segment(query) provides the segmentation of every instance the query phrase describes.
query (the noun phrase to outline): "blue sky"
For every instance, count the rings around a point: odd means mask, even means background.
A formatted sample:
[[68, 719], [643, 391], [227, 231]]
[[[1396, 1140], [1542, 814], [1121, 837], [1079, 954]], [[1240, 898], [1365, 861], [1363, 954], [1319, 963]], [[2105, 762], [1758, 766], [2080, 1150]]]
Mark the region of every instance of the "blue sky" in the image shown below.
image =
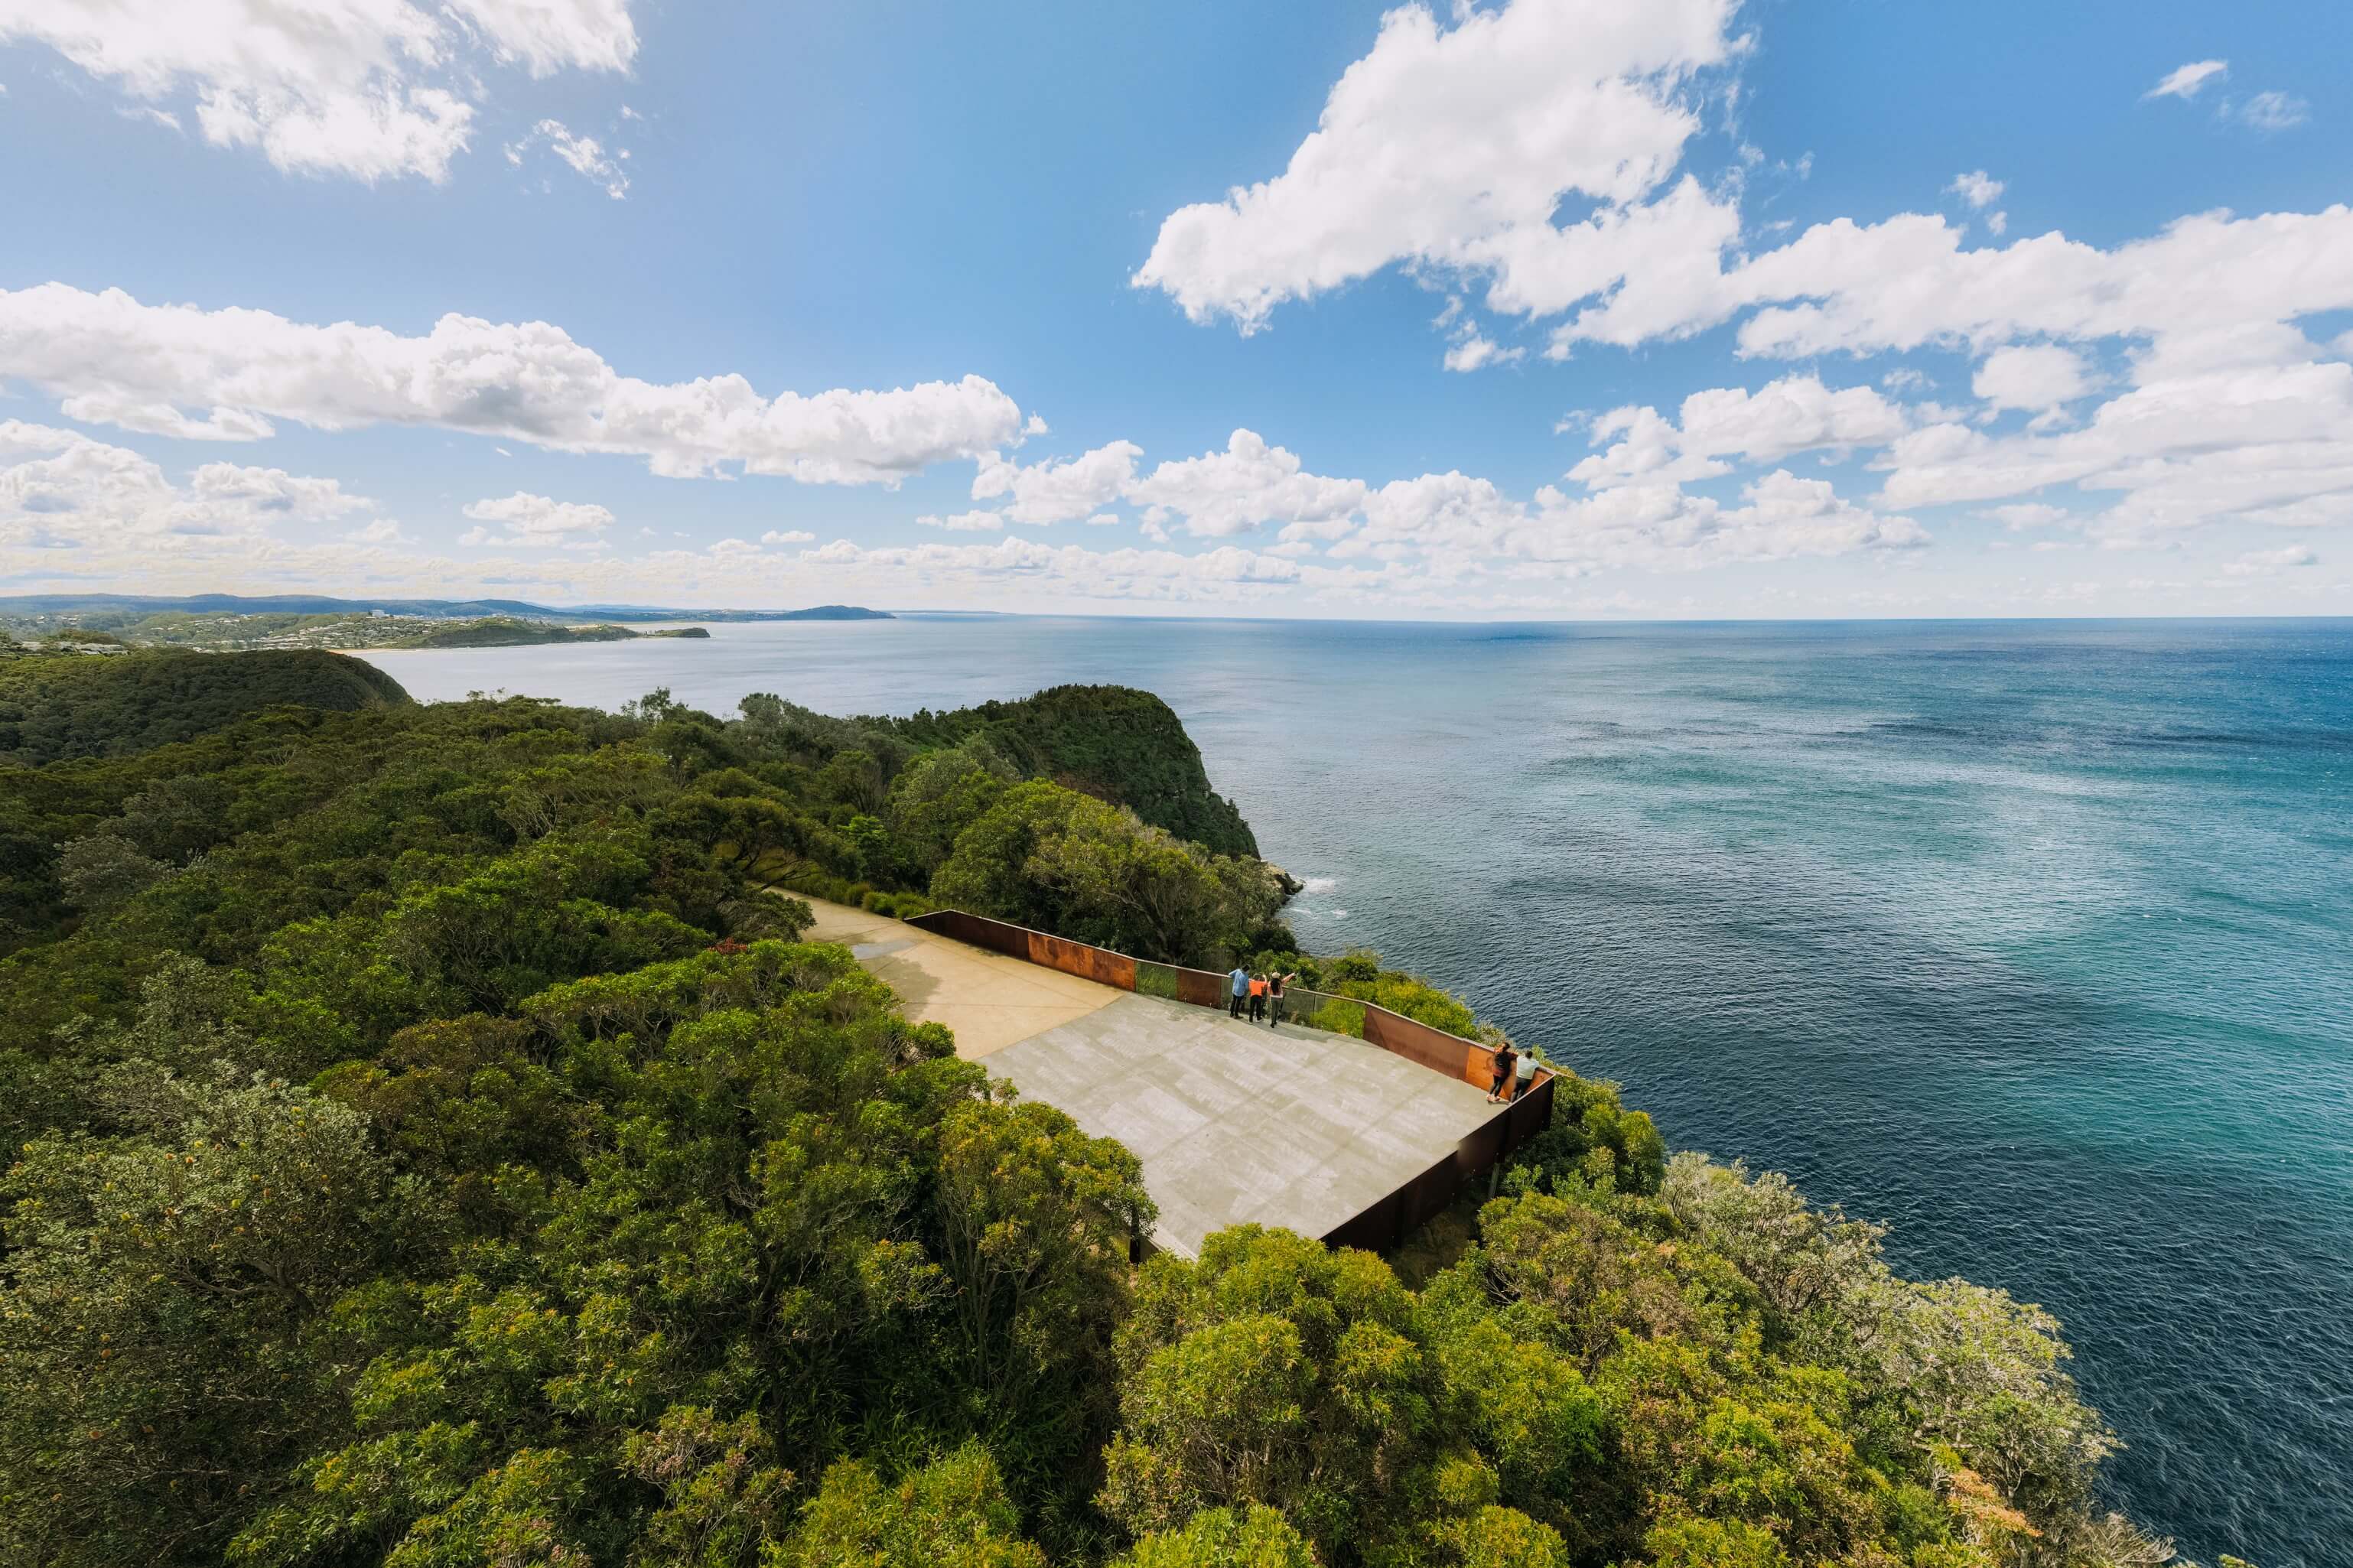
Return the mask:
[[0, 252], [0, 576], [7, 589], [505, 594], [550, 601], [1461, 616], [2353, 613], [2353, 148], [2340, 104], [2353, 37], [2344, 6], [1575, 0], [1449, 6], [651, 7], [624, 0], [318, 0], [296, 33], [280, 0], [0, 0], [0, 209], [16, 216]]

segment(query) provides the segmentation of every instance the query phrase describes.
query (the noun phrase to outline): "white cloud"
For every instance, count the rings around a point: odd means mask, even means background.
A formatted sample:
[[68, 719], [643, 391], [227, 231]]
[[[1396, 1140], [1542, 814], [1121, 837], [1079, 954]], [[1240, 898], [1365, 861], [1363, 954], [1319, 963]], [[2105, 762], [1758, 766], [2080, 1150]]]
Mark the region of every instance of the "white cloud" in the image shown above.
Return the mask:
[[635, 56], [638, 39], [624, 0], [456, 0], [432, 7], [403, 0], [215, 0], [201, 5], [180, 0], [13, 0], [0, 14], [0, 40], [45, 43], [80, 68], [149, 106], [185, 92], [205, 139], [216, 145], [257, 148], [285, 172], [375, 180], [408, 174], [439, 183], [470, 141], [483, 64], [518, 67], [536, 78], [565, 69], [626, 71]]
[[2053, 435], [2029, 432], [1998, 438], [1951, 423], [1926, 426], [1894, 442], [1878, 464], [1889, 471], [1880, 497], [1884, 504], [1910, 507], [2021, 495], [2063, 483], [2119, 498], [2095, 521], [2099, 533], [2123, 543], [2228, 519], [2298, 527], [2353, 521], [2353, 364], [2327, 362], [2284, 364], [2245, 363], [2170, 373], [2147, 380], [2097, 407], [2081, 427]]
[[1991, 206], [2001, 195], [2005, 188], [2004, 183], [1991, 178], [1982, 170], [1959, 174], [1947, 189], [1947, 193], [1958, 195], [1969, 207], [1979, 210]]
[[775, 546], [785, 546], [813, 543], [816, 538], [815, 534], [805, 531], [768, 531], [762, 534], [760, 542], [765, 545]]
[[1591, 438], [1596, 442], [1621, 437], [1606, 450], [1577, 463], [1567, 476], [1593, 489], [1642, 479], [1681, 484], [1729, 472], [1724, 458], [1736, 457], [1757, 463], [1773, 463], [1799, 451], [1881, 447], [1903, 434], [1908, 423], [1903, 409], [1867, 385], [1831, 390], [1813, 375], [1777, 379], [1753, 394], [1737, 387], [1694, 392], [1684, 400], [1675, 425], [1648, 407], [1620, 407], [1592, 421]]
[[2042, 344], [2004, 348], [1989, 355], [1977, 370], [1972, 382], [1972, 392], [1994, 409], [2049, 410], [2084, 395], [2091, 386], [2091, 377], [2081, 355], [2057, 345]]
[[[1326, 291], [1402, 261], [1487, 275], [1497, 308], [1529, 309], [1523, 301], [1576, 299], [1610, 286], [1663, 249], [1662, 230], [1722, 229], [1727, 209], [1686, 187], [1667, 211], [1644, 200], [1672, 169], [1700, 121], [1684, 91], [1695, 73], [1726, 60], [1736, 47], [1726, 31], [1736, 0], [1661, 0], [1637, 6], [1583, 0], [1511, 0], [1493, 12], [1457, 6], [1451, 29], [1418, 3], [1388, 13], [1372, 48], [1335, 83], [1317, 123], [1279, 176], [1169, 215], [1133, 283], [1166, 291], [1195, 321], [1228, 316], [1247, 333], [1262, 326], [1276, 305]], [[1556, 212], [1576, 197], [1599, 204], [1591, 219], [1556, 227]]]
[[1005, 519], [997, 512], [981, 509], [946, 515], [926, 514], [918, 516], [914, 521], [918, 525], [955, 531], [1002, 531]]
[[[976, 375], [888, 391], [838, 391], [763, 397], [739, 374], [661, 384], [623, 376], [558, 328], [546, 323], [499, 324], [451, 313], [421, 338], [346, 322], [319, 327], [250, 310], [144, 305], [118, 289], [93, 294], [54, 282], [0, 295], [0, 375], [16, 375], [68, 400], [68, 416], [165, 434], [264, 435], [274, 417], [333, 431], [385, 424], [436, 426], [563, 450], [645, 456], [657, 474], [689, 478], [736, 464], [745, 472], [826, 483], [893, 483], [939, 460], [975, 457], [1015, 439], [1022, 426], [1018, 407], [992, 383]], [[207, 420], [169, 426], [184, 408], [210, 409]]]
[[176, 134], [185, 135], [185, 127], [176, 114], [150, 106], [126, 106], [117, 110], [123, 118], [157, 125]]
[[37, 537], [45, 547], [167, 546], [173, 538], [248, 537], [281, 524], [322, 524], [372, 509], [372, 501], [345, 492], [334, 479], [293, 476], [281, 469], [210, 462], [195, 468], [185, 483], [174, 483], [161, 467], [141, 454], [61, 429], [15, 421], [0, 423], [0, 545], [24, 545]]
[[1090, 451], [1077, 458], [1060, 462], [1048, 461], [1025, 467], [1008, 461], [993, 451], [982, 457], [970, 493], [975, 500], [1013, 497], [1004, 514], [1014, 522], [1041, 525], [1084, 519], [1120, 497], [1133, 478], [1134, 461], [1143, 448], [1122, 439]]
[[2302, 99], [2281, 91], [2268, 90], [2252, 95], [2237, 110], [2237, 117], [2244, 123], [2263, 132], [2276, 132], [2302, 125], [2309, 120], [2309, 104]]
[[518, 491], [507, 498], [480, 500], [462, 508], [465, 516], [480, 523], [494, 524], [506, 531], [501, 536], [488, 528], [478, 527], [460, 538], [460, 543], [470, 546], [543, 548], [572, 545], [591, 541], [614, 525], [614, 513], [599, 504], [559, 502], [548, 497]]
[[1414, 571], [1451, 581], [1488, 574], [1536, 578], [1578, 577], [1614, 568], [1688, 571], [1734, 563], [1909, 550], [1927, 543], [1926, 531], [1909, 517], [1882, 515], [1839, 499], [1831, 483], [1775, 470], [1746, 487], [1739, 508], [1690, 494], [1671, 481], [1613, 486], [1577, 499], [1547, 486], [1530, 505], [1512, 499], [1488, 480], [1453, 472], [1391, 482], [1366, 503], [1367, 526], [1328, 552], [1335, 559], [1371, 558], [1397, 564], [1414, 553], [1423, 558]]
[[2007, 531], [2019, 531], [2063, 524], [2074, 521], [2073, 514], [2065, 509], [2046, 503], [2022, 502], [1993, 507], [1986, 510], [1981, 515], [2002, 523]]
[[2185, 64], [2174, 69], [2144, 95], [2145, 100], [2170, 96], [2187, 100], [2197, 96], [2209, 81], [2227, 75], [2228, 62], [2221, 59], [2208, 59]]
[[1245, 602], [1281, 595], [1302, 581], [1302, 568], [1292, 560], [1226, 545], [1190, 557], [1164, 550], [1121, 549], [1099, 552], [1077, 545], [1050, 546], [1032, 537], [1016, 535], [990, 543], [954, 544], [945, 542], [911, 546], [865, 548], [845, 539], [801, 554], [798, 561], [837, 574], [879, 574], [922, 588], [981, 588], [1016, 592], [1029, 603], [1049, 593], [1083, 599]]
[[1190, 533], [1220, 539], [1270, 524], [1345, 519], [1363, 505], [1367, 491], [1363, 480], [1325, 478], [1303, 472], [1299, 458], [1247, 429], [1235, 429], [1225, 450], [1160, 464], [1149, 477], [1129, 482], [1124, 492], [1130, 502], [1150, 509], [1149, 521], [1161, 524], [1170, 516], [1182, 516]]
[[2079, 340], [2107, 336], [2179, 338], [2284, 322], [2312, 312], [2353, 307], [2353, 210], [2340, 205], [2312, 214], [2271, 214], [2243, 219], [2219, 211], [2179, 219], [2156, 237], [2104, 249], [2048, 233], [1998, 247], [1962, 248], [1963, 233], [1937, 215], [1903, 214], [1873, 226], [1835, 219], [1728, 271], [1694, 269], [1674, 291], [1625, 308], [1633, 289], [1584, 311], [1556, 334], [1560, 347], [1588, 340], [1630, 346], [1653, 338], [1685, 336], [1759, 305], [1736, 333], [1740, 353], [1789, 357], [1915, 349], [1931, 343], [1989, 345], [2033, 336]]
[[2268, 551], [2249, 552], [2222, 567], [2226, 575], [2237, 577], [2269, 577], [2282, 570], [2311, 566], [2318, 563], [2319, 558], [2311, 548], [2304, 546], [2286, 546]]
[[[601, 186], [608, 196], [616, 200], [625, 199], [631, 183], [614, 155], [608, 155], [597, 138], [575, 134], [560, 121], [543, 118], [528, 136], [505, 147], [504, 152], [510, 163], [520, 165], [533, 146], [543, 142], [561, 160], [591, 183]], [[624, 150], [617, 156], [624, 160], [629, 155]]]
[[205, 417], [195, 417], [167, 403], [138, 403], [115, 392], [98, 392], [68, 396], [61, 401], [60, 410], [67, 417], [85, 423], [109, 425], [130, 431], [187, 439], [216, 441], [266, 440], [276, 433], [268, 420], [248, 411], [215, 406]]
[[1491, 364], [1514, 363], [1525, 357], [1525, 349], [1517, 347], [1506, 349], [1474, 331], [1448, 349], [1443, 360], [1444, 368], [1450, 372], [1469, 373]]

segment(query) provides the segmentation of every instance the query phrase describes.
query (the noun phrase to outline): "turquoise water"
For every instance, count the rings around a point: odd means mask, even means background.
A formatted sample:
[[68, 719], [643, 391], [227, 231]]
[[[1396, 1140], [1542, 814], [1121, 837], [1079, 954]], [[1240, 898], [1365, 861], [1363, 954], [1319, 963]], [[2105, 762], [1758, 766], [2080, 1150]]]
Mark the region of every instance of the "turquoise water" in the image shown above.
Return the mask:
[[760, 689], [838, 713], [951, 706], [1070, 679], [1131, 682], [1170, 700], [1273, 858], [1310, 882], [1292, 918], [1314, 947], [1370, 944], [1472, 995], [1484, 1012], [1588, 1073], [1619, 1079], [1676, 1143], [1788, 1171], [1813, 1198], [1889, 1221], [1900, 1268], [2004, 1286], [2065, 1321], [2080, 1382], [2130, 1445], [2113, 1468], [2117, 1502], [2207, 1563], [2229, 1550], [2272, 1568], [2344, 1563], [2353, 1533], [2353, 623], [1996, 623], [1505, 627], [1045, 619], [715, 626], [713, 640], [377, 656], [418, 697], [500, 688], [611, 706], [658, 685], [719, 712]]

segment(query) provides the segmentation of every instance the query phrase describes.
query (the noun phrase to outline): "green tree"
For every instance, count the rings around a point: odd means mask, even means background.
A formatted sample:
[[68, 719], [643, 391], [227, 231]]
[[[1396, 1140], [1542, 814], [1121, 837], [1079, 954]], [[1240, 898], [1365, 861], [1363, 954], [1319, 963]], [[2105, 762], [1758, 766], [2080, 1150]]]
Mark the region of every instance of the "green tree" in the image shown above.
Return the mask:
[[117, 833], [100, 832], [66, 843], [59, 856], [58, 877], [67, 900], [94, 915], [110, 912], [171, 874], [172, 868], [141, 852], [130, 839]]
[[818, 1496], [808, 1503], [795, 1537], [767, 1558], [774, 1568], [1046, 1568], [1044, 1552], [1019, 1534], [1019, 1519], [987, 1452], [976, 1446], [967, 1447], [912, 1472], [894, 1486], [887, 1484], [864, 1462], [844, 1459], [828, 1469]]
[[934, 900], [1164, 963], [1207, 964], [1250, 947], [1281, 906], [1282, 891], [1270, 868], [1210, 854], [1145, 825], [1132, 814], [1043, 780], [1013, 787], [965, 831], [932, 881]]
[[347, 1108], [267, 1078], [182, 1079], [133, 1068], [121, 1072], [109, 1088], [126, 1136], [36, 1142], [3, 1182], [8, 1247], [0, 1283], [0, 1560], [80, 1565], [195, 1562], [213, 1556], [259, 1501], [284, 1489], [292, 1466], [332, 1435], [337, 1420], [332, 1366], [311, 1332], [341, 1294], [432, 1240], [434, 1207], [370, 1148], [362, 1119]]

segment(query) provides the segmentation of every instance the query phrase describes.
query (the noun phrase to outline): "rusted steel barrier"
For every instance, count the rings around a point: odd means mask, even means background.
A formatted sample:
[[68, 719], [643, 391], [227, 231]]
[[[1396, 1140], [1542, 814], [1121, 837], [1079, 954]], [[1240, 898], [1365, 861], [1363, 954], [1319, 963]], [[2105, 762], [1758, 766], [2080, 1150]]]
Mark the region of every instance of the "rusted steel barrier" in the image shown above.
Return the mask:
[[949, 910], [908, 918], [906, 923], [1043, 966], [1124, 990], [1135, 990], [1136, 960], [1122, 954], [990, 918]]
[[[1322, 1237], [1325, 1244], [1388, 1251], [1447, 1205], [1470, 1180], [1493, 1167], [1549, 1125], [1554, 1100], [1554, 1073], [1540, 1067], [1513, 1100], [1464, 1137], [1449, 1155]], [[944, 910], [906, 918], [906, 924], [1120, 989], [1219, 1010], [1230, 1005], [1230, 983], [1227, 974], [1146, 961], [965, 911]], [[1284, 995], [1284, 1021], [1354, 1037], [1483, 1090], [1493, 1080], [1495, 1050], [1358, 998], [1293, 986]]]
[[1356, 1247], [1377, 1252], [1393, 1250], [1432, 1217], [1444, 1210], [1481, 1173], [1494, 1168], [1550, 1123], [1556, 1075], [1542, 1068], [1516, 1099], [1461, 1140], [1449, 1155], [1321, 1237], [1326, 1246]]

